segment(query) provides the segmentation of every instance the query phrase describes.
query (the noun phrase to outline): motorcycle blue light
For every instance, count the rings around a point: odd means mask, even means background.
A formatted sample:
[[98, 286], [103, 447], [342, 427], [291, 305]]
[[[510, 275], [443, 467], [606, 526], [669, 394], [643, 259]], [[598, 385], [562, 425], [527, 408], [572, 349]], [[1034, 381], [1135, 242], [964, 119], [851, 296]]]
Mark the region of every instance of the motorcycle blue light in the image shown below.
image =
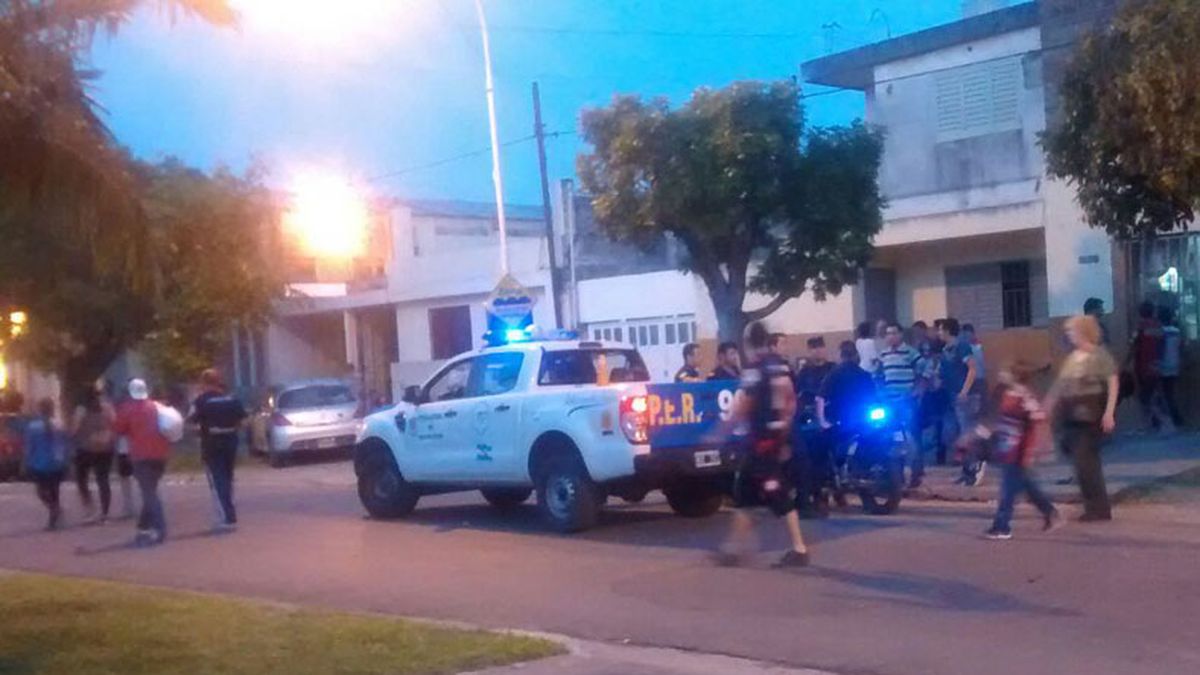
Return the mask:
[[874, 422], [883, 421], [887, 416], [887, 412], [886, 408], [880, 407], [876, 407], [869, 410], [869, 419]]

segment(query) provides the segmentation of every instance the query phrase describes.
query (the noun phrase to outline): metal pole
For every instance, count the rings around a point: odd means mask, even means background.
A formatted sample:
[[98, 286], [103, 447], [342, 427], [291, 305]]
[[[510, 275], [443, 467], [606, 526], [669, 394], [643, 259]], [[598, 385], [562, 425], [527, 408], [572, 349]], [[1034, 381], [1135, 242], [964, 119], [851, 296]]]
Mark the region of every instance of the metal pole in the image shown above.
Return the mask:
[[487, 101], [493, 170], [492, 174], [495, 194], [501, 254], [500, 260], [502, 277], [509, 274], [509, 260], [500, 155], [495, 105], [494, 86], [491, 61], [489, 33], [482, 0], [475, 0], [475, 6], [481, 33], [485, 71], [486, 97]]
[[562, 328], [562, 323], [559, 280], [551, 203], [551, 198], [547, 172], [544, 125], [542, 121], [539, 86], [535, 81], [532, 85], [532, 92], [534, 115], [534, 131], [536, 139], [540, 173], [544, 218], [547, 240], [547, 249], [550, 265], [551, 294], [553, 302], [554, 319], [556, 328]]

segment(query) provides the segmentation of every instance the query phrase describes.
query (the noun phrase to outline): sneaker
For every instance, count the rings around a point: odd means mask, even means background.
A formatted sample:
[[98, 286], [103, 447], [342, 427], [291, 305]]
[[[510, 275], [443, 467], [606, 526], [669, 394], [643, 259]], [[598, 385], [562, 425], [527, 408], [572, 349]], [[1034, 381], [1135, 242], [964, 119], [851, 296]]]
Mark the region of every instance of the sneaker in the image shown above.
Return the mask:
[[773, 566], [777, 568], [799, 568], [809, 566], [810, 558], [808, 551], [802, 553], [794, 550], [790, 550]]
[[977, 487], [982, 484], [987, 464], [987, 461], [981, 461], [974, 472], [971, 476], [968, 485], [972, 487]]
[[985, 538], [992, 540], [1011, 540], [1013, 537], [1011, 529], [1004, 529], [993, 527], [984, 534]]
[[1048, 514], [1044, 516], [1043, 532], [1050, 532], [1062, 526], [1062, 518], [1057, 510], [1053, 510]]

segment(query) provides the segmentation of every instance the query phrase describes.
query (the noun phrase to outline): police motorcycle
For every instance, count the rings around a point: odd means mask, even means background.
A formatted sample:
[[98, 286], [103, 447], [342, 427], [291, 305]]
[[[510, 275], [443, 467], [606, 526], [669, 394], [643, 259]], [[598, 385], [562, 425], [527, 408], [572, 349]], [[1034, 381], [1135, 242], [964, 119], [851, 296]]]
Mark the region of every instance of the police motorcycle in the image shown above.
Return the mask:
[[814, 478], [820, 486], [823, 500], [831, 497], [840, 506], [846, 506], [848, 494], [857, 494], [864, 512], [873, 515], [890, 515], [897, 511], [903, 495], [903, 470], [909, 437], [902, 420], [892, 406], [877, 402], [859, 409], [859, 413], [829, 429], [821, 429], [814, 415], [803, 415], [801, 430], [813, 467], [818, 473]]

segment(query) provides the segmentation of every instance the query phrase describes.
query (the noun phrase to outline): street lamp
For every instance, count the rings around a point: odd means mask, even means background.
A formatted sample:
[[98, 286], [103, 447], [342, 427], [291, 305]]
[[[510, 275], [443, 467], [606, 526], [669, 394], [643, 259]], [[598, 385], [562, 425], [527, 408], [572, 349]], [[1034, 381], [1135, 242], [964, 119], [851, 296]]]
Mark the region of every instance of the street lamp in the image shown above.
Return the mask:
[[504, 205], [503, 185], [495, 105], [494, 82], [491, 61], [489, 32], [482, 0], [474, 0], [481, 35], [485, 72], [485, 80], [492, 162], [492, 176], [495, 196], [500, 244], [500, 264], [502, 277], [508, 275], [510, 270], [507, 237], [506, 219]]

